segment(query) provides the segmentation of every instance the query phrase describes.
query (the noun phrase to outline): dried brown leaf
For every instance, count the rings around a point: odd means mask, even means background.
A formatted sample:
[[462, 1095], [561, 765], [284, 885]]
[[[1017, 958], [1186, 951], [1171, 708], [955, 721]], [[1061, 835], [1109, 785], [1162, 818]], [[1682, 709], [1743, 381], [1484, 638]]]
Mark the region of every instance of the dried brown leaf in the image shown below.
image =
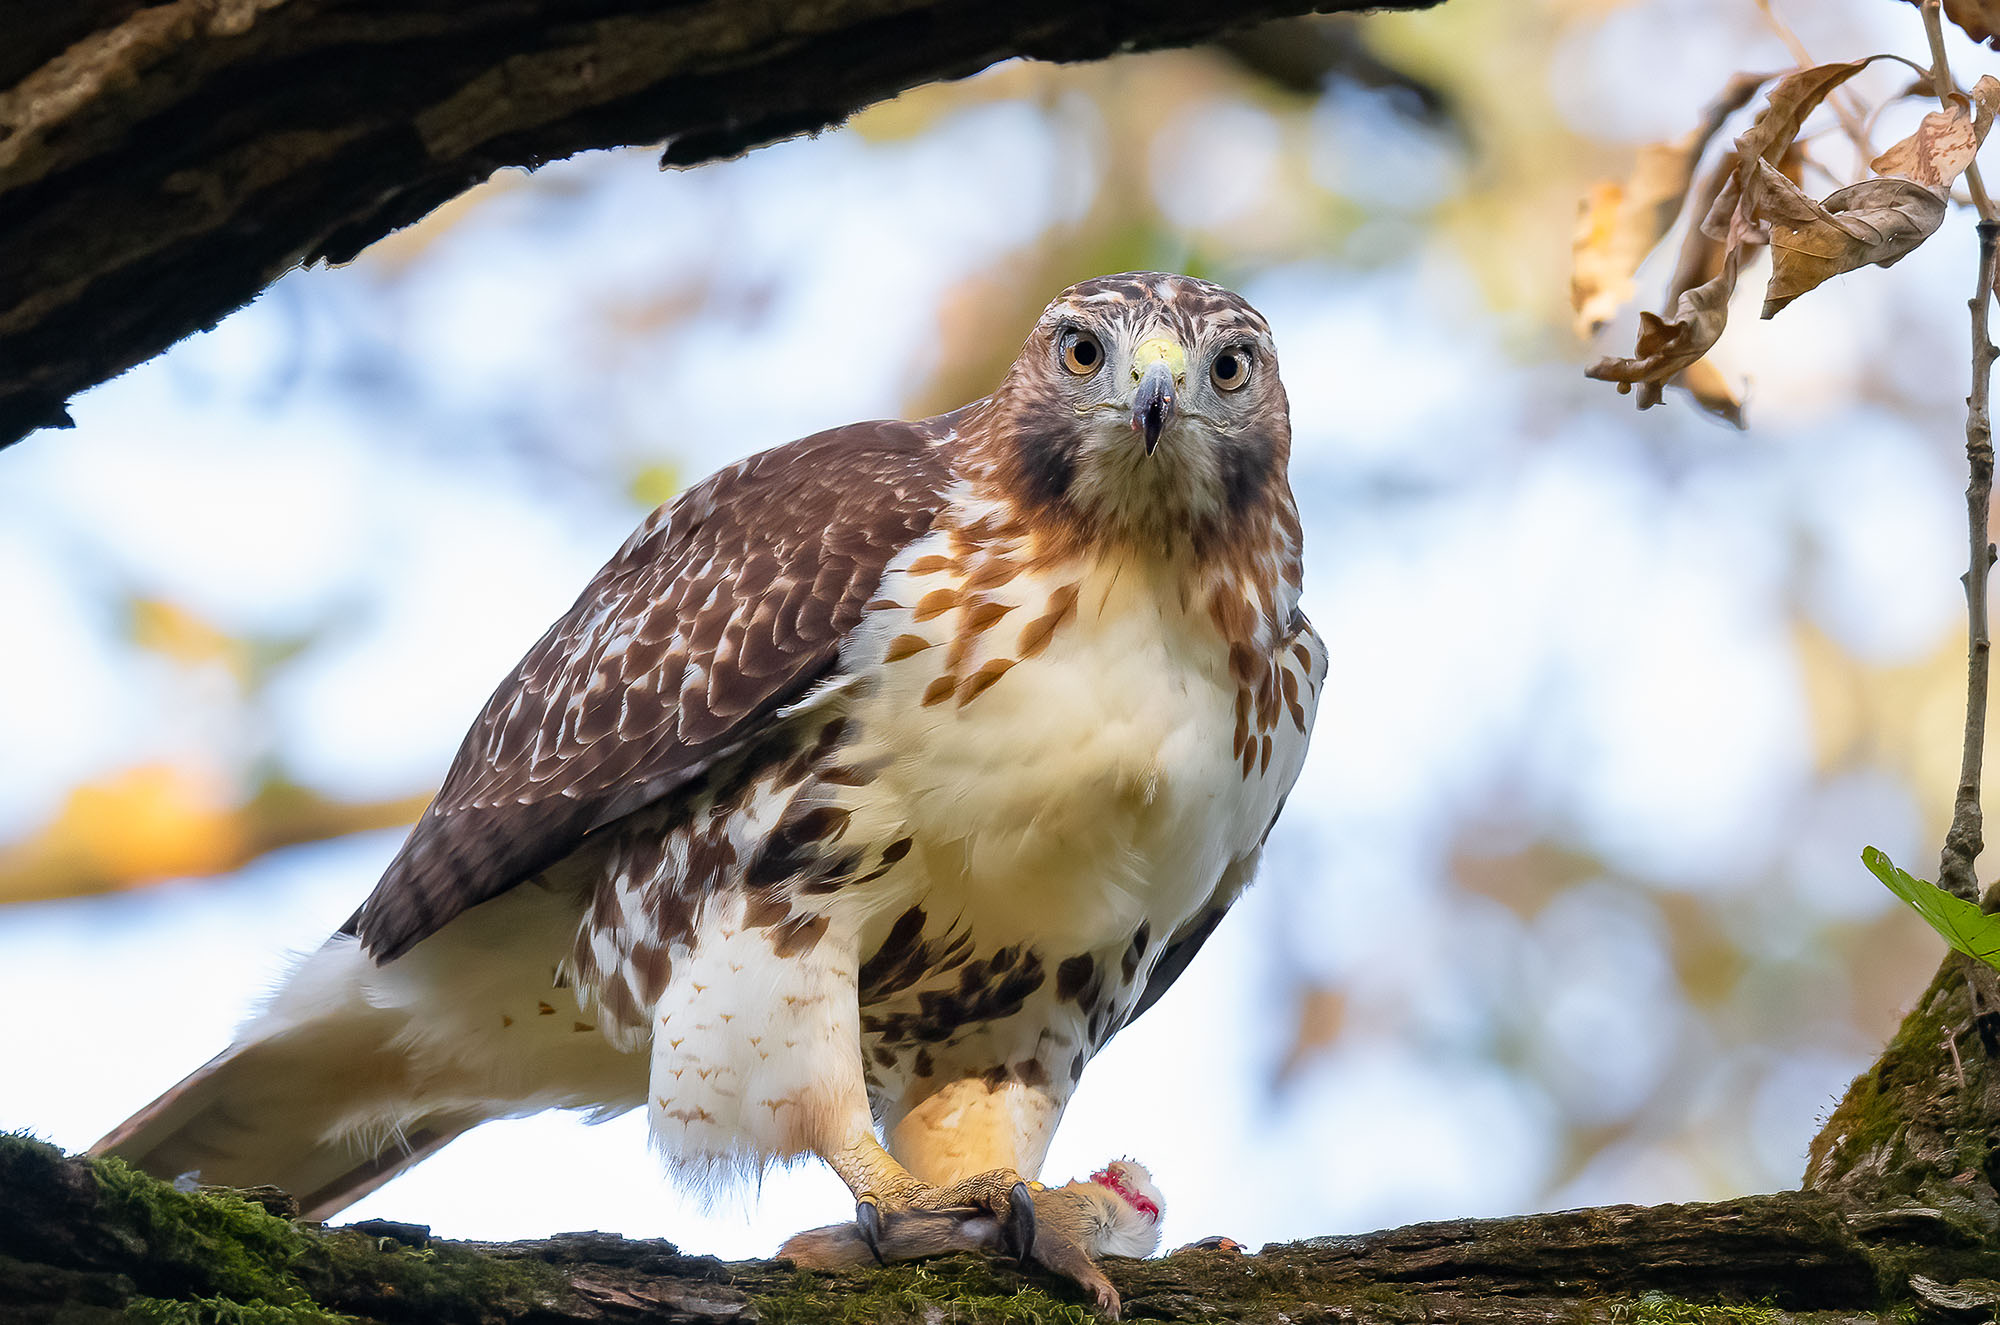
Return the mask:
[[1593, 335], [1633, 296], [1632, 274], [1670, 228], [1685, 202], [1696, 166], [1712, 138], [1730, 114], [1742, 108], [1771, 74], [1738, 74], [1704, 110], [1701, 122], [1687, 134], [1671, 142], [1650, 144], [1640, 149], [1626, 182], [1601, 182], [1583, 203], [1573, 247], [1571, 298], [1578, 335]]
[[1761, 316], [1767, 319], [1799, 296], [1834, 276], [1868, 265], [1890, 266], [1924, 241], [1941, 226], [1948, 203], [1944, 195], [1912, 180], [1892, 177], [1869, 179], [1833, 192], [1821, 203], [1809, 198], [1765, 165], [1758, 186], [1769, 191], [1761, 204], [1772, 220], [1771, 237], [1773, 268]]
[[1791, 152], [1804, 122], [1832, 91], [1877, 60], [1901, 57], [1878, 55], [1852, 61], [1821, 65], [1797, 71], [1773, 85], [1762, 108], [1746, 131], [1734, 141], [1739, 166], [1736, 175], [1724, 184], [1703, 220], [1702, 231], [1727, 244], [1740, 244], [1757, 233], [1749, 206], [1745, 205], [1744, 191], [1753, 181], [1752, 164], [1759, 158], [1775, 167]]
[[1762, 214], [1761, 204], [1776, 193], [1769, 180], [1776, 180], [1809, 207], [1813, 206], [1777, 166], [1793, 154], [1799, 129], [1829, 93], [1877, 60], [1901, 58], [1877, 54], [1860, 60], [1821, 65], [1797, 71], [1772, 84], [1763, 107], [1734, 145], [1735, 171], [1722, 178], [1698, 230], [1721, 247], [1721, 261], [1714, 265], [1711, 251], [1690, 240], [1684, 248], [1676, 282], [1693, 277], [1693, 263], [1716, 266], [1715, 274], [1674, 297], [1672, 320], [1642, 312], [1635, 354], [1629, 358], [1605, 358], [1587, 370], [1587, 377], [1619, 383], [1624, 391], [1638, 384], [1642, 409], [1658, 402], [1662, 387], [1693, 367], [1715, 343], [1727, 322], [1727, 307], [1745, 257], [1768, 238], [1769, 217]]
[[[1724, 246], [1696, 225], [1690, 225], [1686, 230], [1663, 303], [1672, 306], [1685, 291], [1712, 280], [1722, 269], [1725, 253]], [[1736, 173], [1739, 164], [1733, 150], [1720, 159], [1694, 192], [1692, 213], [1705, 216], [1722, 189]]]
[[1981, 142], [1997, 112], [2000, 112], [2000, 80], [1991, 75], [1982, 75], [1971, 90], [1970, 99], [1974, 104], [1975, 112], [1987, 122], [1979, 130]]
[[[1702, 358], [1715, 343], [1726, 324], [1727, 304], [1734, 288], [1738, 266], [1735, 252], [1726, 254], [1722, 270], [1712, 279], [1683, 293], [1676, 302], [1671, 322], [1649, 311], [1640, 313], [1638, 337], [1634, 357], [1603, 359], [1586, 371], [1587, 377], [1627, 384], [1664, 384]], [[1657, 392], [1652, 392], [1641, 401], [1657, 400]]]
[[1736, 140], [1737, 151], [1745, 159], [1758, 156], [1775, 165], [1796, 138], [1806, 118], [1820, 105], [1827, 95], [1875, 61], [1886, 57], [1877, 55], [1853, 61], [1824, 64], [1796, 71], [1773, 85], [1762, 108], [1744, 134]]
[[1889, 148], [1869, 164], [1877, 175], [1904, 177], [1944, 194], [1971, 163], [1993, 121], [1996, 104], [2000, 106], [2000, 81], [1989, 75], [1981, 78], [1969, 98], [1955, 93], [1949, 106], [1926, 115], [1913, 134]]
[[2000, 81], [1986, 75], [1976, 84], [1970, 97], [1955, 93], [1948, 105], [1925, 116], [1915, 132], [1871, 161], [1879, 176], [1838, 190], [1819, 203], [1805, 196], [1793, 182], [1759, 161], [1752, 208], [1770, 223], [1774, 266], [1761, 316], [1766, 318], [1833, 276], [1867, 265], [1890, 266], [1927, 239], [1942, 225], [1952, 184], [1974, 159], [2000, 105]]
[[1712, 360], [1705, 357], [1690, 365], [1667, 384], [1685, 390], [1700, 410], [1739, 429], [1745, 427], [1741, 398]]

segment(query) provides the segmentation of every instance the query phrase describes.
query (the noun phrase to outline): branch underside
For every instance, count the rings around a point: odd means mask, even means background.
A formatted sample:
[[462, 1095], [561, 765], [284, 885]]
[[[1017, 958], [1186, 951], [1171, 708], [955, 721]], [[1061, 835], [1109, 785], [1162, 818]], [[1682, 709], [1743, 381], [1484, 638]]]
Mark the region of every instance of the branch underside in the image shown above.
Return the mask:
[[[135, 0], [0, 0], [0, 340], [0, 447], [37, 427], [67, 424], [67, 399], [219, 321], [295, 264], [344, 261], [506, 166], [530, 167], [592, 148], [661, 145], [665, 164], [690, 166], [835, 124], [862, 107], [923, 83], [960, 78], [1012, 56], [1069, 61], [1199, 42], [1274, 17], [1363, 7], [1361, 0], [1308, 0], [972, 3], [968, 0], [583, 0], [559, 5], [521, 0], [184, 0], [142, 6]], [[1368, 8], [1422, 7], [1436, 0], [1375, 1]]]
[[[237, 1318], [215, 1304], [288, 1311], [295, 1320], [561, 1322], [652, 1319], [723, 1321], [1083, 1319], [1063, 1285], [964, 1257], [833, 1277], [803, 1274], [781, 1261], [726, 1262], [682, 1254], [669, 1244], [593, 1233], [501, 1245], [431, 1241], [424, 1229], [376, 1222], [328, 1231], [273, 1216], [286, 1198], [267, 1190], [255, 1205], [232, 1195], [182, 1192], [112, 1162], [84, 1161], [22, 1137], [0, 1137], [0, 1298], [7, 1321], [89, 1321], [92, 1311], [177, 1320], [169, 1304], [203, 1302], [217, 1319]], [[1792, 1192], [1709, 1204], [1605, 1208], [1503, 1219], [1449, 1221], [1271, 1247], [1257, 1255], [1205, 1250], [1105, 1265], [1134, 1319], [1278, 1321], [1620, 1321], [1659, 1304], [1752, 1304], [1825, 1320], [1879, 1318], [1907, 1300], [1911, 1274], [1952, 1283], [2000, 1271], [2000, 1250], [1977, 1250], [1924, 1219], [1854, 1216], [1821, 1194]]]

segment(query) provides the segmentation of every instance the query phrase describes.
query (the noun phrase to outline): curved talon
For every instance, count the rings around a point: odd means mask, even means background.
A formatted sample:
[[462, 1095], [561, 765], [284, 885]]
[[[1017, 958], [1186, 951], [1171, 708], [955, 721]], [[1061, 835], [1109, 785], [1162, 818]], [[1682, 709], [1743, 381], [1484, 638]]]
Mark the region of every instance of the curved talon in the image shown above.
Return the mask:
[[1031, 1262], [1037, 1233], [1037, 1217], [1029, 1185], [1025, 1182], [1017, 1182], [1011, 1189], [1009, 1195], [1009, 1209], [1005, 1225], [1005, 1237], [1009, 1248], [1024, 1267]]
[[881, 1246], [881, 1218], [878, 1206], [871, 1199], [861, 1199], [856, 1205], [855, 1224], [861, 1238], [878, 1265], [887, 1265]]

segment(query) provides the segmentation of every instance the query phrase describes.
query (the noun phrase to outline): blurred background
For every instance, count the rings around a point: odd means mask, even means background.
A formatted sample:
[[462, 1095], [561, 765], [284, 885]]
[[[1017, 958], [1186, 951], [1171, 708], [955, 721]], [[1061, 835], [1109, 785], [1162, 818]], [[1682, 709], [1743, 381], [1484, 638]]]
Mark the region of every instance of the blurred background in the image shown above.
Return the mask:
[[[1251, 1243], [1455, 1215], [1710, 1198], [1795, 1184], [1818, 1119], [1891, 1031], [1944, 950], [1858, 863], [1865, 843], [1930, 876], [1955, 780], [1962, 683], [1962, 404], [1974, 239], [1967, 214], [1897, 267], [1839, 278], [1772, 323], [1755, 322], [1756, 274], [1714, 359], [1746, 401], [1746, 432], [1700, 414], [1680, 392], [1646, 414], [1581, 369], [1630, 345], [1632, 312], [1591, 346], [1571, 331], [1566, 266], [1578, 200], [1645, 141], [1679, 136], [1732, 72], [1790, 67], [1792, 56], [1750, 0], [1454, 0], [1435, 12], [1283, 25], [1222, 46], [1068, 68], [1014, 63], [868, 111], [843, 129], [689, 173], [660, 173], [643, 150], [503, 174], [342, 269], [295, 272], [233, 318], [76, 403], [77, 428], [0, 453], [0, 980], [0, 1122], [78, 1149], [217, 1050], [294, 951], [316, 945], [371, 888], [489, 690], [649, 508], [725, 461], [853, 418], [931, 413], [988, 391], [1045, 300], [1074, 278], [1135, 267], [1187, 270], [1241, 289], [1274, 324], [1295, 415], [1294, 485], [1308, 525], [1307, 606], [1334, 653], [1313, 752], [1255, 888], [1169, 997], [1088, 1071], [1048, 1168], [1058, 1180], [1128, 1152], [1151, 1165], [1167, 1196], [1168, 1245], [1220, 1231]], [[760, 1204], [703, 1208], [667, 1189], [633, 1116], [597, 1127], [553, 1116], [488, 1126], [355, 1209], [480, 1238], [599, 1227], [730, 1255], [768, 1254], [789, 1230], [846, 1215], [845, 1192], [817, 1167], [769, 1179]], [[1786, 15], [1816, 59], [1926, 49], [1915, 8], [1885, 0], [1792, 0]], [[1961, 82], [1995, 62], [1952, 34]], [[1909, 79], [1879, 67], [1855, 85], [1874, 95]], [[1640, 272], [1655, 300], [1672, 254]]]

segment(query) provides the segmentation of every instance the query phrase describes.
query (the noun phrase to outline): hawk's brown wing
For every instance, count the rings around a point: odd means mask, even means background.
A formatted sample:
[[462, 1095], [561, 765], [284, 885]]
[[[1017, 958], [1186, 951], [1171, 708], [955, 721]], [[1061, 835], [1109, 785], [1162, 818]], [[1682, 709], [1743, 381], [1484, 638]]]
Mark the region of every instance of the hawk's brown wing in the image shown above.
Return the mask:
[[767, 451], [703, 481], [644, 523], [494, 693], [463, 742], [438, 794], [350, 926], [377, 961], [389, 961], [470, 907], [497, 895], [569, 854], [584, 835], [691, 782], [716, 760], [756, 736], [768, 718], [827, 675], [892, 556], [931, 527], [949, 468], [935, 444], [941, 425], [877, 422], [838, 429]]

